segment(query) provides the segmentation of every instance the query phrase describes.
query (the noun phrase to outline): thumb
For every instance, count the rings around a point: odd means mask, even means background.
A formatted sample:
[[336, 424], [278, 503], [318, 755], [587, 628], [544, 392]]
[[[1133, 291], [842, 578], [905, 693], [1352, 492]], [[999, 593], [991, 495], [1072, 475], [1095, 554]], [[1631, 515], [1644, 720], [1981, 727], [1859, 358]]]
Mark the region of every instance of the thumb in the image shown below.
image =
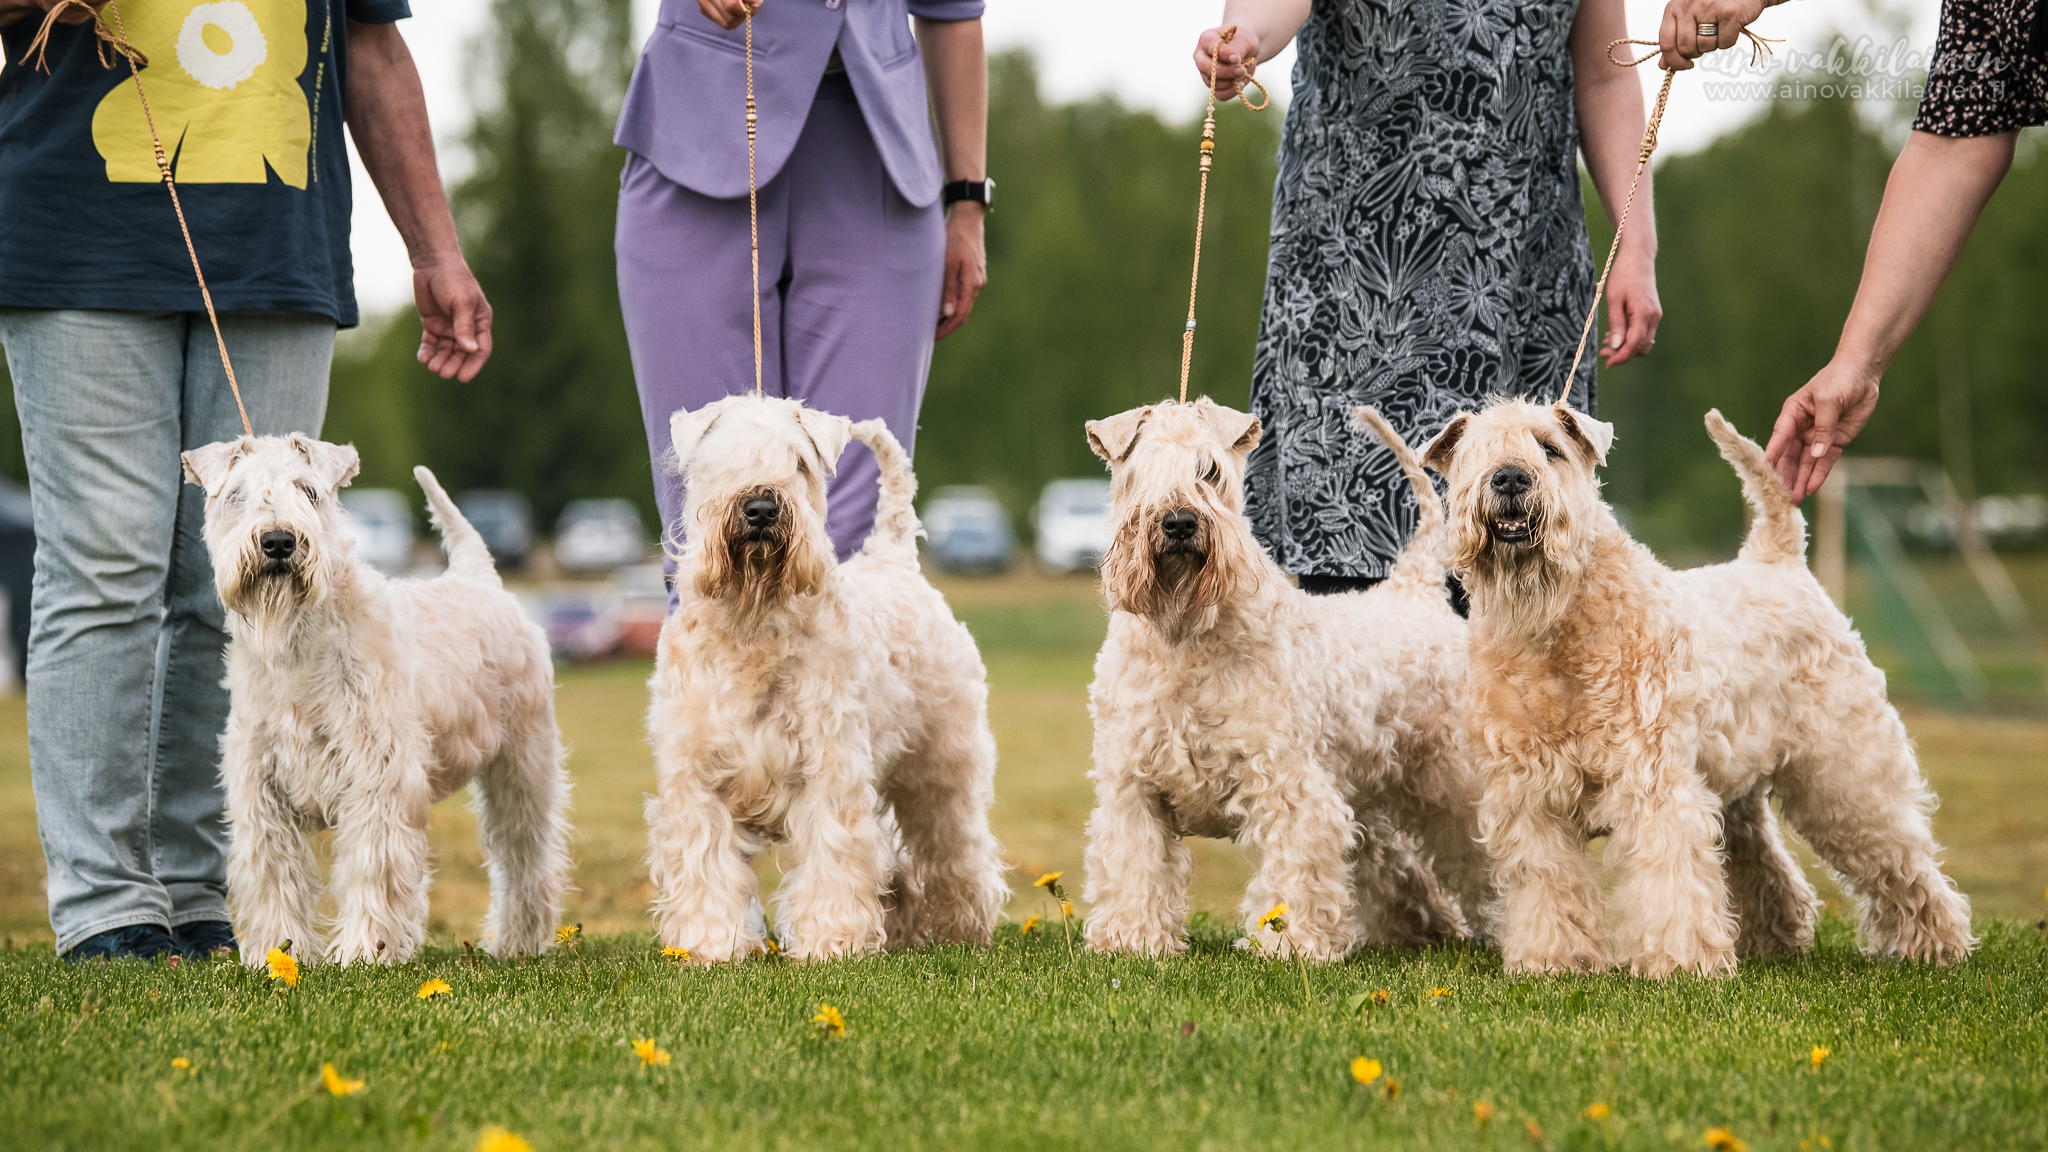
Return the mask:
[[453, 314], [454, 336], [465, 352], [475, 352], [479, 348], [476, 338], [476, 301], [470, 293], [464, 292], [458, 294], [454, 303]]

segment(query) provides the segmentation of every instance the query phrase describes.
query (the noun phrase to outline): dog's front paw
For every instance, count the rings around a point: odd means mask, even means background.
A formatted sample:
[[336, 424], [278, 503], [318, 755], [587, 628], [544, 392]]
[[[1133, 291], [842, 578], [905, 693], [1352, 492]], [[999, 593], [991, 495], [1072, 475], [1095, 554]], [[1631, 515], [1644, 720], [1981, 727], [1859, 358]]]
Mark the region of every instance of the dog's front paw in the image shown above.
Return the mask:
[[1575, 950], [1550, 954], [1510, 951], [1504, 954], [1504, 971], [1509, 974], [1588, 974], [1606, 971], [1613, 965], [1603, 951], [1587, 949]]
[[1103, 954], [1163, 958], [1181, 955], [1187, 950], [1187, 943], [1179, 933], [1138, 927], [1118, 928], [1090, 919], [1083, 940], [1088, 951]]
[[1630, 971], [1632, 975], [1640, 978], [1659, 979], [1676, 974], [1690, 974], [1711, 977], [1721, 977], [1734, 973], [1737, 963], [1736, 953], [1730, 948], [1701, 948], [1684, 955], [1662, 951], [1640, 953], [1631, 960]]

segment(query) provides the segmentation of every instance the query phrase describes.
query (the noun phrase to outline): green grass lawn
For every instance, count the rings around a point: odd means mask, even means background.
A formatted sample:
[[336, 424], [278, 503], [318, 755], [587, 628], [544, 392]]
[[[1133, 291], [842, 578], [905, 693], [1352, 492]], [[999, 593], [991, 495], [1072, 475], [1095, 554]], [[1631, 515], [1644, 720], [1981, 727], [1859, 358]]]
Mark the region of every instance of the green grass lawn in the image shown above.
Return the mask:
[[[659, 957], [651, 940], [640, 799], [653, 777], [642, 727], [647, 666], [627, 663], [561, 669], [558, 708], [571, 751], [577, 867], [565, 917], [590, 931], [581, 951], [518, 964], [469, 961], [459, 942], [474, 935], [487, 896], [471, 818], [459, 799], [435, 810], [432, 945], [425, 960], [395, 972], [313, 970], [289, 993], [233, 965], [66, 967], [50, 954], [20, 699], [0, 702], [0, 1148], [475, 1148], [484, 1125], [505, 1126], [539, 1149], [719, 1147], [1059, 1148], [1532, 1147], [1531, 1119], [1545, 1148], [1706, 1148], [1702, 1133], [1723, 1126], [1751, 1148], [2048, 1148], [2048, 934], [2034, 925], [2048, 909], [2048, 722], [2041, 711], [1971, 715], [1905, 702], [1905, 715], [1942, 804], [1934, 819], [1949, 869], [1972, 899], [1985, 948], [1957, 970], [1914, 969], [1862, 959], [1843, 920], [1830, 915], [1813, 956], [1746, 964], [1728, 981], [1640, 984], [1619, 976], [1507, 980], [1495, 954], [1472, 948], [1370, 953], [1310, 974], [1311, 1005], [1295, 969], [1233, 952], [1226, 927], [1249, 867], [1228, 843], [1196, 842], [1196, 954], [1169, 964], [1070, 956], [1060, 936], [1020, 937], [1015, 923], [1047, 908], [1029, 879], [1056, 868], [1079, 890], [1082, 824], [1091, 804], [1085, 688], [1104, 622], [1092, 581], [1022, 576], [941, 584], [985, 652], [1000, 757], [994, 827], [1016, 869], [1012, 919], [991, 951], [940, 950], [811, 967], [759, 960], [715, 971], [685, 970]], [[846, 1013], [847, 1036], [822, 1038], [808, 1020], [826, 1002]], [[318, 1088], [322, 1063], [366, 1086], [343, 1098]], [[643, 1067], [630, 1044], [646, 1038], [673, 1055], [667, 1067]], [[1382, 1077], [1361, 1088], [1347, 1070], [1358, 1056], [1380, 1061]], [[433, 976], [454, 992], [426, 1003], [414, 993]], [[1831, 910], [1842, 899], [1801, 850]], [[764, 885], [776, 881], [773, 853], [759, 860]]]

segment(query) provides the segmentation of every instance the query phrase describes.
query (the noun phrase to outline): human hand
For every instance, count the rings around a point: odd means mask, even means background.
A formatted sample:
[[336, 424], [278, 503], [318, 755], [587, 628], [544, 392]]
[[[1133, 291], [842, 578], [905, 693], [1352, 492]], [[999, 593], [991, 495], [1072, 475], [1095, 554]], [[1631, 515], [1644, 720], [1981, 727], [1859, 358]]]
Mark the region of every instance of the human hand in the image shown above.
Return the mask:
[[491, 309], [476, 279], [458, 253], [451, 258], [416, 266], [413, 277], [416, 302], [422, 326], [422, 337], [417, 360], [444, 379], [457, 378], [465, 383], [472, 380], [491, 355]]
[[1868, 423], [1879, 397], [1879, 375], [1836, 358], [1785, 401], [1765, 454], [1795, 501], [1817, 492], [1849, 443]]
[[987, 282], [984, 231], [985, 206], [976, 202], [963, 200], [955, 203], [947, 214], [945, 263], [941, 305], [935, 340], [944, 340], [966, 321], [980, 292]]
[[[1741, 40], [1741, 31], [1758, 18], [1766, 5], [1764, 0], [1670, 0], [1665, 11], [1659, 35], [1661, 55], [1660, 67], [1669, 70], [1688, 70], [1694, 67], [1693, 59], [1716, 50], [1735, 46]], [[1716, 36], [1707, 39], [1698, 34], [1699, 24], [1716, 25]]]
[[758, 11], [762, 0], [697, 0], [701, 13], [724, 29], [729, 31], [740, 26], [747, 16]]
[[1215, 96], [1220, 102], [1235, 98], [1254, 74], [1259, 54], [1258, 34], [1249, 27], [1240, 25], [1228, 44], [1218, 45], [1223, 28], [1213, 28], [1201, 33], [1194, 55], [1197, 70], [1205, 85], [1209, 83], [1212, 64], [1212, 51], [1218, 54], [1214, 57], [1215, 78]]
[[56, 18], [59, 23], [73, 25], [83, 24], [92, 21], [108, 0], [0, 0], [0, 26], [4, 26], [30, 15], [45, 15], [58, 7], [68, 5]]
[[1599, 354], [1603, 366], [1612, 368], [1651, 351], [1663, 313], [1656, 286], [1654, 257], [1625, 252], [1618, 259], [1607, 285], [1607, 334], [1600, 345]]

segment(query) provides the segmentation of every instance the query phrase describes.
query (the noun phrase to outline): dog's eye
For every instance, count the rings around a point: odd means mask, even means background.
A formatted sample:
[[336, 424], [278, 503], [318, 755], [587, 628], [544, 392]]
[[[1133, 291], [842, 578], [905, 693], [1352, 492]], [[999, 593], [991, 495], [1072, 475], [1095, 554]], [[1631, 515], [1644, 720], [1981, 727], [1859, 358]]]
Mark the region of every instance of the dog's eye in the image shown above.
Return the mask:
[[312, 485], [300, 485], [301, 490], [309, 502], [316, 505], [319, 503], [319, 493]]
[[1558, 447], [1547, 441], [1542, 441], [1543, 447], [1546, 457], [1550, 459], [1562, 459], [1564, 454]]
[[1204, 460], [1204, 470], [1201, 475], [1201, 480], [1207, 483], [1214, 484], [1219, 482], [1221, 477], [1220, 466], [1212, 459]]

